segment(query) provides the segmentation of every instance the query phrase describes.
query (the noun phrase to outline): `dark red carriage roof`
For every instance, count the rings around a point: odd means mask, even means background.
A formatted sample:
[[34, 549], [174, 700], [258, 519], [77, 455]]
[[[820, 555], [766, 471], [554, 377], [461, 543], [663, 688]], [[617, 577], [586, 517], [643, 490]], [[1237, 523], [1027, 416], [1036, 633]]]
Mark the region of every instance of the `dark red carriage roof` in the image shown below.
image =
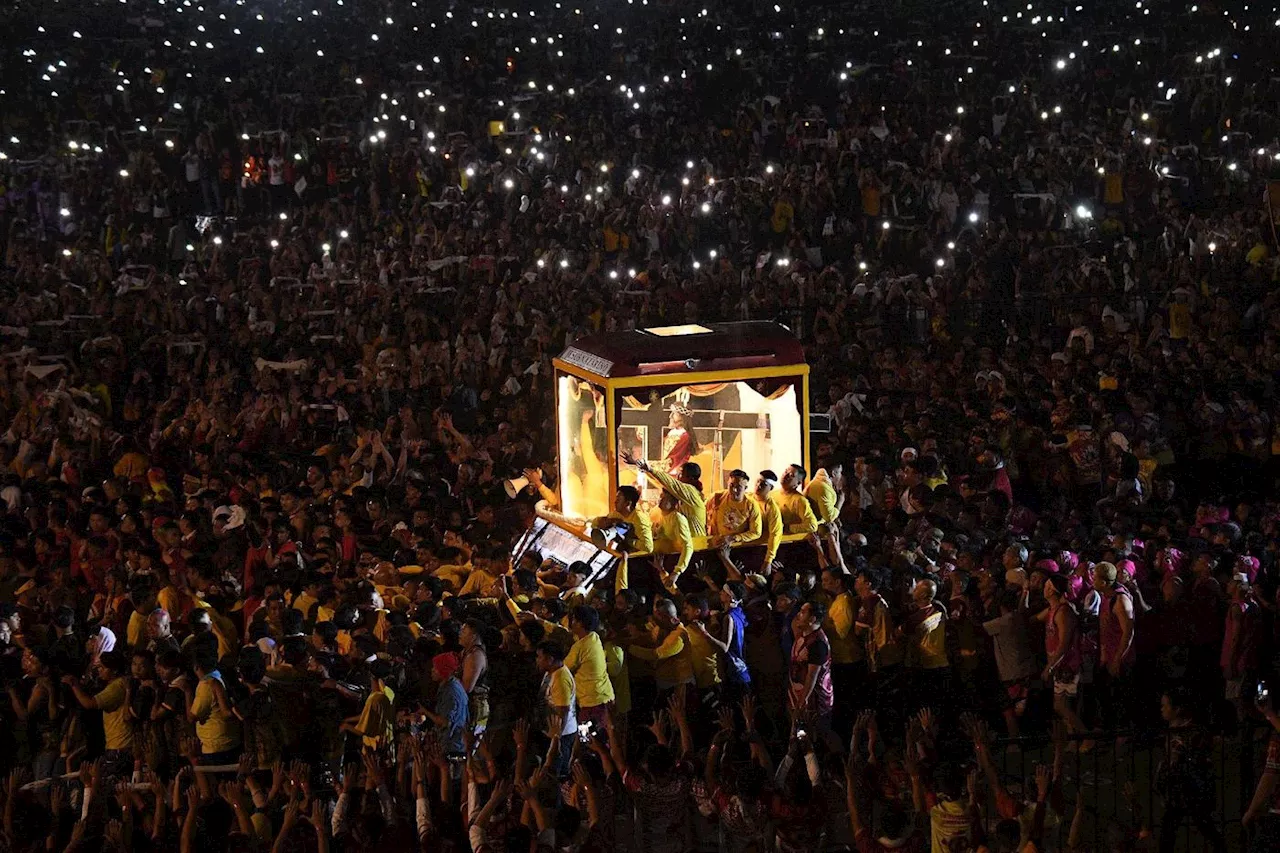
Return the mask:
[[561, 361], [605, 378], [612, 378], [797, 365], [805, 364], [803, 347], [788, 327], [772, 321], [748, 321], [732, 323], [689, 324], [694, 328], [668, 327], [591, 335], [578, 340], [560, 355]]

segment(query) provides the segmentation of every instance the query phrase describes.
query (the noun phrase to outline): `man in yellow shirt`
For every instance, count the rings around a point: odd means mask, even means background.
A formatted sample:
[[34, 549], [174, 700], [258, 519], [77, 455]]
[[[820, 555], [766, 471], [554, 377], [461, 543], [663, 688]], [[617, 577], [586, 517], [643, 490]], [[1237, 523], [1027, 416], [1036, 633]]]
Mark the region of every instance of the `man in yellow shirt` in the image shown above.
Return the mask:
[[668, 599], [659, 599], [654, 602], [652, 614], [653, 628], [650, 633], [651, 646], [633, 644], [627, 650], [630, 655], [638, 659], [655, 663], [655, 679], [659, 691], [670, 690], [693, 682], [694, 676], [686, 629], [679, 619], [674, 602]]
[[770, 470], [763, 470], [757, 480], [752, 498], [761, 514], [761, 535], [750, 544], [764, 547], [764, 552], [759, 571], [767, 575], [771, 570], [776, 557], [783, 533], [783, 529], [780, 510], [773, 498], [773, 493], [778, 484], [777, 474]]
[[658, 482], [664, 491], [670, 493], [679, 504], [679, 511], [688, 520], [691, 536], [704, 538], [707, 534], [706, 509], [700, 478], [701, 470], [697, 463], [687, 462], [681, 466], [679, 479], [673, 478], [665, 472], [655, 469], [646, 461], [637, 459], [628, 452], [621, 453], [624, 462], [635, 466]]
[[576, 639], [564, 660], [564, 664], [573, 675], [578, 707], [578, 717], [581, 722], [591, 722], [600, 730], [604, 729], [609, 707], [616, 697], [608, 674], [606, 656], [599, 633], [600, 621], [598, 612], [590, 605], [580, 605], [573, 610], [570, 616], [570, 629]]
[[391, 675], [391, 664], [385, 660], [377, 659], [370, 663], [371, 688], [358, 718], [346, 720], [341, 727], [341, 731], [361, 736], [363, 747], [376, 751], [386, 751], [393, 745], [395, 738], [394, 692], [383, 681]]
[[815, 533], [818, 528], [818, 521], [803, 491], [806, 473], [800, 465], [789, 465], [781, 480], [782, 490], [775, 498], [781, 515], [784, 532], [789, 534], [796, 533]]
[[70, 688], [81, 707], [88, 710], [98, 710], [102, 712], [106, 751], [102, 771], [106, 779], [127, 779], [132, 769], [134, 737], [129, 715], [127, 681], [124, 676], [125, 660], [123, 653], [114, 650], [100, 654], [96, 667], [106, 686], [96, 694], [86, 693], [75, 675], [63, 676], [62, 681]]
[[565, 662], [562, 648], [553, 642], [544, 641], [536, 647], [536, 662], [539, 670], [544, 673], [541, 688], [541, 694], [547, 716], [546, 736], [556, 742], [558, 752], [554, 758], [548, 757], [549, 764], [557, 779], [563, 780], [568, 774], [572, 755], [572, 736], [576, 733], [578, 722], [576, 715], [577, 699], [575, 681]]
[[935, 601], [937, 587], [934, 581], [926, 579], [917, 582], [911, 592], [914, 608], [904, 619], [902, 629], [906, 642], [905, 655], [912, 693], [922, 699], [922, 704], [926, 704], [933, 696], [946, 696], [949, 688], [950, 672], [946, 643], [946, 613]]
[[858, 686], [863, 680], [865, 653], [854, 628], [860, 604], [848, 588], [852, 578], [837, 567], [828, 567], [823, 572], [821, 579], [822, 590], [831, 599], [823, 626], [830, 647], [834, 705], [833, 727], [843, 739], [847, 728], [851, 732], [853, 721], [849, 713], [853, 710]]
[[193, 655], [194, 671], [199, 680], [195, 685], [185, 684], [187, 720], [195, 723], [196, 734], [201, 746], [201, 760], [203, 764], [218, 765], [234, 763], [238, 758], [241, 745], [241, 727], [230, 703], [214, 654], [209, 646], [203, 646]]
[[[655, 555], [655, 567], [664, 586], [670, 591], [675, 592], [677, 579], [686, 569], [693, 555], [694, 550], [691, 532], [687, 518], [679, 512], [675, 497], [664, 490], [659, 502], [657, 527], [653, 548]], [[665, 571], [662, 555], [673, 553], [679, 555], [674, 568], [670, 571]]]
[[726, 490], [716, 493], [708, 505], [709, 533], [714, 547], [745, 543], [759, 538], [761, 534], [761, 519], [759, 506], [746, 495], [751, 478], [745, 471], [734, 469], [728, 473], [728, 485]]
[[[651, 521], [647, 513], [639, 510], [640, 493], [634, 486], [619, 486], [614, 498], [613, 511], [604, 518], [618, 520], [631, 525], [632, 533], [623, 540], [625, 550], [634, 553], [649, 553], [653, 551], [654, 541]], [[598, 527], [605, 526], [597, 519], [592, 525]]]
[[831, 525], [838, 521], [844, 502], [842, 464], [834, 463], [828, 468], [823, 468], [818, 470], [805, 490], [805, 494], [820, 524]]
[[[715, 689], [720, 683], [718, 648], [709, 641], [705, 632], [686, 629], [686, 639], [696, 688], [701, 693]], [[686, 596], [682, 609], [683, 622], [688, 625], [698, 622], [704, 625], [710, 620], [710, 608], [706, 596], [700, 595]]]

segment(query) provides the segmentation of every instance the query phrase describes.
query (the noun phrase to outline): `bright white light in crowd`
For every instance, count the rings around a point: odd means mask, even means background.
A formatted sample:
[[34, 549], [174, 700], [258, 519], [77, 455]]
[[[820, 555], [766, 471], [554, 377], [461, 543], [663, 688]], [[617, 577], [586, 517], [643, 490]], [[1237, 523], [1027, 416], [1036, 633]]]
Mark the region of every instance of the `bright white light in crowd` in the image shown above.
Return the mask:
[[1264, 148], [1259, 148], [1256, 152], [1257, 156], [1262, 156], [1266, 153]]
[[1236, 171], [1238, 167], [1236, 163], [1232, 163], [1228, 164], [1228, 170], [1232, 171]]
[[618, 278], [618, 274], [616, 270], [611, 270], [609, 273], [609, 277], [611, 280], [615, 280]]
[[661, 200], [662, 206], [670, 206], [672, 200], [670, 195], [664, 195]]
[[632, 178], [639, 179], [641, 175], [640, 170], [636, 169], [632, 169]]
[[345, 240], [349, 238], [349, 232], [344, 229], [339, 232], [339, 238]]
[[569, 190], [568, 186], [566, 185], [561, 185], [560, 190], [562, 194], [567, 194]]
[[1088, 219], [1092, 217], [1091, 211], [1084, 205], [1078, 205], [1075, 211], [1076, 215], [1079, 219]]
[[868, 267], [867, 263], [864, 261], [860, 261], [858, 265], [860, 271], [866, 271]]
[[218, 246], [222, 245], [222, 238], [219, 236], [214, 236], [213, 241], [214, 245]]
[[185, 249], [186, 247], [186, 251], [190, 252], [194, 251], [194, 245], [187, 243]]
[[322, 243], [322, 251], [327, 254], [331, 251], [331, 244], [327, 243]]
[[371, 135], [369, 138], [369, 142], [372, 144], [376, 144], [379, 138], [375, 135]]
[[71, 211], [66, 208], [62, 208], [60, 211], [60, 215], [63, 217], [71, 217]]
[[711, 259], [715, 259], [718, 255], [717, 250], [713, 249], [709, 251], [709, 256]]
[[129, 172], [125, 169], [121, 169], [119, 172], [120, 177], [125, 178], [129, 177]]
[[772, 164], [767, 165], [765, 170], [767, 174], [774, 174], [774, 168]]
[[979, 214], [976, 212], [971, 212], [968, 217], [970, 222], [974, 223], [978, 222], [979, 218]]
[[1152, 141], [1151, 137], [1144, 137], [1143, 142], [1143, 144], [1147, 146], [1151, 145]]
[[165, 140], [165, 147], [168, 149], [174, 149], [174, 142], [171, 140]]
[[600, 166], [600, 171], [603, 173], [607, 173], [609, 169], [608, 163], [602, 163]]
[[711, 209], [711, 204], [704, 202], [701, 206], [701, 211], [704, 215], [710, 213]]
[[273, 238], [270, 242], [271, 249], [275, 249], [279, 247], [279, 241]]
[[882, 230], [889, 230], [891, 226], [889, 221], [886, 220], [882, 222]]
[[952, 141], [953, 136], [949, 133], [947, 133], [944, 137], [944, 141], [948, 143]]
[[697, 270], [701, 268], [701, 264], [699, 261], [695, 260], [692, 262], [693, 269]]
[[1057, 61], [1056, 66], [1059, 70], [1065, 69], [1066, 65], [1066, 61], [1061, 59]]
[[637, 272], [634, 268], [628, 269], [628, 274], [630, 278], [634, 278], [637, 276]]
[[1170, 173], [1170, 169], [1168, 166], [1165, 166], [1161, 167], [1161, 174], [1163, 175], [1167, 175]]
[[958, 106], [956, 112], [957, 110], [957, 114], [964, 114], [965, 110], [966, 109], [962, 106]]
[[779, 258], [776, 263], [779, 266], [789, 266], [790, 262], [789, 258]]
[[536, 260], [536, 266], [539, 268], [543, 268], [545, 265], [544, 259], [540, 258]]
[[937, 267], [941, 268], [945, 266], [945, 259], [941, 258], [937, 258], [935, 262]]
[[1208, 248], [1211, 253], [1216, 251], [1217, 246], [1215, 241], [1208, 244]]
[[563, 268], [567, 268], [569, 265], [569, 261], [566, 259], [562, 259], [560, 262], [560, 267]]
[[1008, 91], [1012, 95], [1015, 91], [1015, 87], [1013, 86], [1009, 86]]
[[1144, 112], [1141, 116], [1141, 120], [1145, 122], [1145, 121], [1149, 121], [1150, 119], [1149, 113]]
[[514, 182], [510, 179], [506, 179], [504, 182], [504, 187], [508, 190], [514, 189]]
[[947, 247], [950, 251], [955, 249], [955, 245], [954, 241], [950, 241], [949, 243], [948, 241]]

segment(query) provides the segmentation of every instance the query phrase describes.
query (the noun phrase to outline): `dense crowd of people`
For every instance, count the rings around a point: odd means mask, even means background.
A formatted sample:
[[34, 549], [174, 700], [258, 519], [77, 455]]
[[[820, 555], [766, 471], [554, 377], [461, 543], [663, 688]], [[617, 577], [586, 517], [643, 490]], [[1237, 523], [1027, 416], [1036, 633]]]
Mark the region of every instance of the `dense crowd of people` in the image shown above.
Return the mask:
[[[1234, 4], [874, 4], [533, 3], [523, 8], [384, 2], [23, 2], [0, 9], [6, 35], [0, 101], [0, 338], [0, 646], [3, 849], [628, 851], [1181, 849], [1185, 817], [1195, 842], [1224, 851], [1222, 786], [1245, 786], [1239, 817], [1254, 850], [1280, 847], [1280, 735], [1272, 735], [1264, 764], [1221, 762], [1222, 747], [1280, 727], [1271, 694], [1280, 637], [1280, 397], [1275, 212], [1280, 210], [1273, 11]], [[814, 469], [738, 472], [700, 492], [697, 471], [655, 471], [667, 491], [655, 508], [620, 489], [615, 513], [648, 534], [628, 578], [588, 581], [580, 567], [512, 560], [512, 544], [558, 487], [551, 359], [579, 336], [661, 324], [779, 319], [804, 341], [817, 411], [830, 411], [832, 432], [815, 435]], [[1159, 771], [1116, 770], [1111, 807], [1083, 776], [1081, 755], [1142, 753]], [[509, 500], [502, 482], [524, 471], [531, 485]], [[781, 528], [811, 539], [770, 546]]]

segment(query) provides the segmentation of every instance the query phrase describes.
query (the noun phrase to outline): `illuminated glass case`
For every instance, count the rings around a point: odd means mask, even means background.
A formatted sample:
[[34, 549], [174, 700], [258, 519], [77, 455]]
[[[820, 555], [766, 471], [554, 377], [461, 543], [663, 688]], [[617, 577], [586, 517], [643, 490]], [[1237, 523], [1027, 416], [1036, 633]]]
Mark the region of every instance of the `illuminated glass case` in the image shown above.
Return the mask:
[[753, 478], [766, 468], [779, 473], [791, 464], [809, 465], [808, 370], [801, 345], [786, 327], [768, 321], [720, 324], [671, 326], [592, 336], [577, 341], [555, 360], [561, 509], [567, 517], [591, 518], [607, 514], [619, 485], [637, 485], [647, 505], [656, 505], [659, 491], [653, 480], [619, 460], [623, 451], [648, 461], [655, 468], [675, 474], [686, 460], [700, 464], [706, 497], [724, 488], [726, 472], [741, 468]]

